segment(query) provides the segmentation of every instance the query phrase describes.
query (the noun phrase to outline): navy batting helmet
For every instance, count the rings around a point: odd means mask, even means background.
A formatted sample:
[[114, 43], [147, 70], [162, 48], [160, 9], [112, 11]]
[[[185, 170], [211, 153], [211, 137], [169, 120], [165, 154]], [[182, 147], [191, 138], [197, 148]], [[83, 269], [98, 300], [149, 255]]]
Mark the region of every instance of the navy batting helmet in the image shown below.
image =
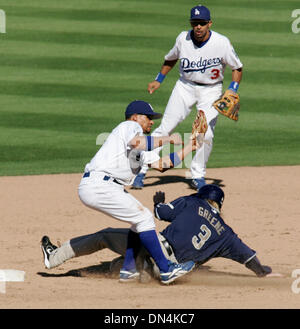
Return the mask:
[[224, 199], [225, 196], [223, 191], [219, 186], [212, 184], [208, 184], [203, 186], [199, 189], [198, 194], [200, 198], [207, 199], [217, 202], [220, 208], [221, 209]]

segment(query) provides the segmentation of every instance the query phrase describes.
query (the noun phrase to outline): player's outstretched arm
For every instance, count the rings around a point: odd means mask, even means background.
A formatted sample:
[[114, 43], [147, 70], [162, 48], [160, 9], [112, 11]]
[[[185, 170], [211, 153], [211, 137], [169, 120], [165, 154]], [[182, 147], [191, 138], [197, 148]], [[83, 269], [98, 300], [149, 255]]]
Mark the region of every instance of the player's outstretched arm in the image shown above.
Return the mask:
[[183, 145], [183, 142], [180, 134], [176, 133], [173, 134], [169, 136], [161, 136], [157, 137], [151, 136], [137, 136], [132, 139], [129, 143], [128, 145], [129, 145], [133, 148], [141, 150], [150, 151], [154, 149], [162, 146], [169, 143], [171, 144], [178, 145]]
[[206, 118], [204, 112], [200, 110], [197, 114], [192, 126], [192, 132], [191, 137], [188, 144], [183, 148], [179, 151], [171, 153], [170, 154], [150, 163], [150, 165], [148, 161], [148, 166], [161, 172], [163, 172], [171, 168], [178, 166], [189, 153], [196, 150], [201, 147], [204, 141], [204, 136], [208, 128]]
[[161, 70], [157, 75], [154, 81], [150, 82], [148, 85], [148, 92], [151, 94], [156, 90], [159, 88], [165, 77], [169, 72], [176, 64], [177, 60], [172, 60], [174, 61], [165, 61], [162, 66]]
[[185, 147], [178, 151], [165, 156], [154, 162], [148, 165], [150, 167], [161, 172], [164, 172], [180, 164], [187, 155], [193, 151], [197, 150], [200, 146], [201, 147], [202, 143], [198, 143], [196, 139], [191, 139], [187, 145]]

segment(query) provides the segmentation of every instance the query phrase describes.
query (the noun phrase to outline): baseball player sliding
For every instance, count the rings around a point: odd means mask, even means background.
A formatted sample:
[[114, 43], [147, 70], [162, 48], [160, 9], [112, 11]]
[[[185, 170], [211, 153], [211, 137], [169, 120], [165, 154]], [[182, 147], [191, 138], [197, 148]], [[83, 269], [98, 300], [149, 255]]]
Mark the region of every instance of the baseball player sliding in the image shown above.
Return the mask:
[[[232, 70], [232, 81], [228, 88], [236, 94], [242, 77], [242, 64], [228, 38], [216, 32], [211, 30], [212, 22], [209, 9], [204, 6], [200, 5], [191, 9], [190, 22], [192, 29], [188, 31], [181, 32], [178, 36], [174, 46], [165, 57], [162, 67], [155, 80], [149, 83], [148, 88], [150, 95], [158, 89], [168, 73], [175, 65], [179, 60], [179, 68], [180, 78], [176, 83], [169, 100], [159, 127], [153, 131], [153, 136], [160, 136], [170, 134], [180, 122], [184, 120], [190, 113], [195, 104], [198, 111], [203, 109], [208, 123], [208, 129], [205, 136], [206, 141], [196, 153], [192, 161], [190, 170], [192, 179], [191, 184], [194, 188], [198, 189], [205, 184], [206, 165], [212, 150], [214, 131], [218, 115], [218, 111], [214, 108], [213, 103], [222, 95], [222, 85], [224, 77], [224, 71], [227, 64]], [[144, 185], [144, 180], [148, 167], [144, 166], [134, 181], [132, 188], [141, 189]]]
[[[158, 219], [168, 222], [168, 226], [158, 235], [162, 250], [167, 258], [173, 262], [182, 262], [191, 260], [201, 265], [213, 258], [220, 257], [230, 259], [244, 265], [259, 277], [271, 276], [272, 268], [261, 264], [254, 250], [248, 247], [224, 221], [221, 215], [221, 211], [224, 198], [224, 191], [219, 187], [212, 184], [207, 184], [196, 193], [178, 198], [169, 203], [165, 203], [165, 194], [159, 191], [153, 196], [155, 214]], [[90, 254], [97, 251], [107, 248], [123, 256], [126, 252], [127, 237], [130, 231], [123, 228], [108, 228], [95, 233], [70, 239], [58, 247], [52, 244], [48, 236], [42, 237], [43, 245], [53, 251], [45, 264], [49, 268], [53, 268], [72, 258]], [[148, 255], [142, 247], [139, 253], [140, 281], [145, 283], [145, 279], [149, 279], [149, 273], [159, 277], [159, 272], [150, 260]], [[111, 261], [111, 272], [118, 268], [123, 257]]]
[[[161, 158], [154, 152], [149, 151], [167, 143], [182, 145], [181, 135], [174, 135], [162, 137], [144, 136], [144, 133], [150, 133], [154, 119], [160, 118], [161, 114], [154, 112], [150, 104], [142, 101], [133, 101], [127, 106], [125, 114], [126, 120], [118, 125], [110, 134], [102, 146], [91, 160], [85, 167], [85, 171], [78, 189], [80, 199], [86, 206], [109, 215], [118, 220], [130, 223], [131, 227], [129, 231], [126, 252], [123, 266], [120, 272], [120, 282], [127, 282], [136, 279], [139, 275], [136, 266], [136, 256], [142, 244], [157, 264], [160, 271], [161, 283], [168, 284], [192, 270], [195, 262], [189, 261], [178, 264], [169, 262], [162, 252], [155, 229], [155, 222], [151, 211], [143, 206], [140, 202], [124, 189], [124, 185], [130, 185], [144, 163], [159, 171], [164, 171], [175, 166], [181, 162], [187, 154], [195, 150], [200, 146], [195, 139], [190, 139], [189, 143], [181, 150]], [[46, 265], [52, 251], [43, 242], [42, 247], [45, 258]]]

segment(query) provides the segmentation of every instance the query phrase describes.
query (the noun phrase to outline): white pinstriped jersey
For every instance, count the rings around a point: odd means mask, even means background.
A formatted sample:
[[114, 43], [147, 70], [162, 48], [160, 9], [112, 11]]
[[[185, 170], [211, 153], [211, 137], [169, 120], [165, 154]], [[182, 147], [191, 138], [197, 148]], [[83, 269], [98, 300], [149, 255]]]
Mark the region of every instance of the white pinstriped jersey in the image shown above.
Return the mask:
[[196, 82], [206, 84], [214, 84], [223, 81], [224, 77], [224, 71], [227, 64], [232, 70], [240, 68], [243, 66], [228, 38], [214, 31], [210, 31], [210, 38], [199, 47], [194, 44], [191, 35], [192, 30], [186, 31], [180, 33], [177, 38], [174, 46], [165, 57], [165, 60], [180, 60], [179, 69], [181, 78], [188, 81]]

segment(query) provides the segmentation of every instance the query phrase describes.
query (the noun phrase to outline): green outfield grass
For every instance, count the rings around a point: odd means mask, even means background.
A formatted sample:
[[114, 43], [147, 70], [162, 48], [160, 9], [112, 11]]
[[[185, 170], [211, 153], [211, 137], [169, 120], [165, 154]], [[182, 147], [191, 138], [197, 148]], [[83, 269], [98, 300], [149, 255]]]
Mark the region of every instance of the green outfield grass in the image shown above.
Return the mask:
[[[171, 71], [159, 90], [153, 96], [146, 93], [147, 84], [155, 77], [161, 66], [164, 56], [174, 44], [176, 36], [183, 30], [189, 29], [189, 10], [199, 2], [176, 0], [52, 0], [1, 0], [0, 7], [6, 14], [6, 34], [0, 34], [0, 175], [11, 175], [80, 172], [99, 147], [95, 141], [100, 133], [111, 131], [123, 118], [126, 105], [134, 99], [141, 99], [151, 102], [157, 112], [163, 112], [174, 84], [178, 77], [178, 67]], [[229, 37], [244, 64], [244, 75], [239, 91], [241, 98], [240, 120], [236, 123], [224, 117], [219, 117], [215, 132], [214, 148], [207, 167], [282, 165], [295, 165], [300, 163], [300, 34], [291, 33], [292, 11], [300, 6], [298, 1], [215, 0], [202, 3], [211, 9], [214, 24], [212, 29]], [[195, 112], [175, 129], [180, 133], [189, 132]], [[224, 89], [230, 82], [230, 72], [227, 68]]]

